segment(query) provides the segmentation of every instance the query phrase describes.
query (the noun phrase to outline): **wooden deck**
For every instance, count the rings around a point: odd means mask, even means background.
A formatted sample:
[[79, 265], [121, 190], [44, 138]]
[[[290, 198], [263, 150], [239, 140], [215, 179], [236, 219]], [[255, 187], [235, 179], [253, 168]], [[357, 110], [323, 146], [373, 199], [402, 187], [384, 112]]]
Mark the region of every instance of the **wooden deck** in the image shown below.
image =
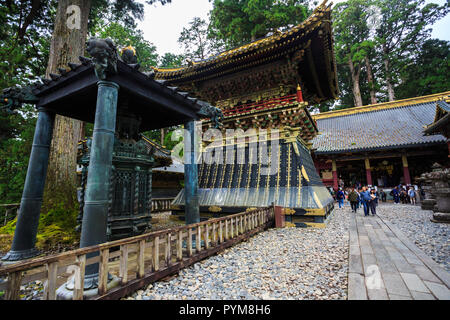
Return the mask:
[[413, 243], [396, 227], [388, 221], [377, 216], [364, 217], [358, 214], [351, 213], [349, 236], [349, 259], [348, 300], [450, 300], [450, 274], [436, 263]]

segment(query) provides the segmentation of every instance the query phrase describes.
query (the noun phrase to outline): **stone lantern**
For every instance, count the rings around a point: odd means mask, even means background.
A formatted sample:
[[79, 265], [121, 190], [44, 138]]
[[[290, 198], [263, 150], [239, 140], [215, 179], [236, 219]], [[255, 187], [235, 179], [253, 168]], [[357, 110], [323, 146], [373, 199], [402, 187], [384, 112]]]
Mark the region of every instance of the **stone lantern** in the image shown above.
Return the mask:
[[450, 169], [443, 167], [436, 162], [432, 167], [432, 172], [428, 173], [425, 175], [427, 179], [431, 180], [432, 183], [430, 191], [435, 198], [435, 204], [433, 217], [432, 221], [439, 222], [450, 222]]

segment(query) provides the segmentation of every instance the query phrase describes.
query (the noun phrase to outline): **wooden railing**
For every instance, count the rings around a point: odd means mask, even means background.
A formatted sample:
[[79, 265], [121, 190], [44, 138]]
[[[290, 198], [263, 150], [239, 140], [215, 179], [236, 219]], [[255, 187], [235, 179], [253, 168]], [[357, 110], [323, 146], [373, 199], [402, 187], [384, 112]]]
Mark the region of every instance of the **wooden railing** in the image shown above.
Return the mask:
[[[73, 300], [82, 300], [85, 269], [88, 265], [99, 263], [99, 273], [98, 294], [90, 299], [118, 299], [162, 278], [174, 273], [194, 263], [214, 254], [263, 230], [273, 225], [274, 221], [274, 207], [255, 209], [251, 211], [213, 219], [198, 223], [159, 231], [79, 249], [45, 257], [29, 259], [18, 264], [0, 267], [0, 277], [7, 276], [7, 280], [0, 284], [0, 291], [5, 291], [4, 298], [8, 300], [15, 300], [20, 299], [20, 286], [39, 279], [44, 285], [42, 299], [56, 300], [56, 289], [73, 277], [75, 289], [73, 295]], [[107, 285], [108, 273], [120, 278], [120, 285], [108, 290]], [[95, 252], [99, 252], [98, 256], [87, 259], [86, 254]]]
[[288, 95], [267, 100], [259, 102], [254, 102], [241, 105], [228, 109], [223, 110], [224, 117], [227, 117], [251, 111], [259, 111], [275, 107], [293, 103], [293, 102], [297, 101], [297, 94]]
[[153, 199], [152, 200], [152, 205], [151, 212], [154, 212], [169, 211], [170, 209], [171, 202], [175, 199], [173, 198], [155, 198]]

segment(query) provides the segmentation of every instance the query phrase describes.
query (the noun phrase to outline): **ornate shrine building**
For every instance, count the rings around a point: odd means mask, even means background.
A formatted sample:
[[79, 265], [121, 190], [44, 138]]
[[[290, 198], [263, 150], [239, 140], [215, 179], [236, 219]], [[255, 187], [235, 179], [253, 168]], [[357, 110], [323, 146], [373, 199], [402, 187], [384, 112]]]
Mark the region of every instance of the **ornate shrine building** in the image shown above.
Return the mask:
[[[318, 129], [307, 109], [308, 102], [317, 103], [337, 98], [338, 94], [336, 67], [334, 59], [331, 25], [331, 5], [327, 6], [325, 1], [302, 23], [284, 32], [277, 32], [267, 37], [180, 68], [166, 69], [154, 68], [156, 79], [164, 81], [175, 90], [184, 91], [221, 109], [223, 113], [223, 129], [255, 129], [254, 133], [249, 135], [259, 140], [258, 149], [251, 147], [250, 136], [245, 142], [222, 140], [219, 144], [226, 158], [231, 157], [235, 161], [209, 164], [203, 162], [199, 166], [199, 194], [200, 210], [203, 215], [240, 212], [250, 207], [264, 207], [274, 203], [289, 209], [284, 212], [292, 215], [291, 221], [298, 226], [312, 226], [323, 227], [333, 207], [333, 200], [316, 171], [310, 153], [311, 139], [318, 134]], [[182, 212], [185, 202], [183, 190], [173, 202], [173, 210]], [[214, 122], [202, 121], [203, 130], [213, 127]], [[265, 164], [260, 150], [265, 148], [269, 159]], [[201, 152], [207, 152], [209, 147], [205, 143]], [[269, 167], [275, 168], [269, 173], [262, 173]], [[261, 129], [268, 129], [269, 135], [265, 135]], [[279, 129], [279, 140], [274, 134]]]
[[[338, 189], [341, 178], [346, 188], [358, 183], [383, 187], [391, 187], [401, 184], [414, 184], [414, 180], [424, 172], [428, 172], [435, 161], [448, 167], [449, 142], [442, 134], [424, 135], [424, 129], [430, 127], [430, 132], [439, 125], [439, 117], [450, 110], [449, 106], [446, 102], [450, 96], [450, 91], [443, 93], [383, 103], [333, 111], [317, 114], [312, 116], [316, 121], [319, 133], [312, 141], [314, 163], [325, 185]], [[429, 125], [435, 121], [434, 127]]]

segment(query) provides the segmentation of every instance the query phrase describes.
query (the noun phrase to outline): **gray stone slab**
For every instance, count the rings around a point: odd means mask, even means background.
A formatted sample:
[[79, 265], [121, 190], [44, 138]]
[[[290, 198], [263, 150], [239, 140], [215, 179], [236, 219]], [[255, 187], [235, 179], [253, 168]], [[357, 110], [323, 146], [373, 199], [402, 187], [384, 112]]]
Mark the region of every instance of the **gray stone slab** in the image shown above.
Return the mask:
[[389, 300], [388, 294], [387, 293], [385, 289], [384, 288], [382, 289], [367, 289], [369, 301], [370, 300]]
[[349, 254], [352, 255], [359, 255], [361, 254], [360, 247], [357, 245], [350, 245], [349, 250]]
[[378, 237], [381, 241], [388, 241], [389, 239], [383, 231], [382, 229], [376, 229], [374, 230]]
[[349, 272], [357, 273], [362, 274], [364, 273], [362, 264], [361, 255], [355, 255], [351, 254], [350, 256], [349, 254]]
[[436, 300], [436, 299], [432, 294], [428, 293], [419, 292], [415, 291], [410, 291], [415, 301], [416, 300]]
[[364, 282], [364, 278], [361, 274], [349, 272], [348, 277], [348, 300], [366, 300], [368, 299], [366, 289]]
[[379, 267], [381, 272], [391, 273], [395, 273], [398, 272], [398, 271], [394, 263], [387, 254], [385, 255], [376, 255], [377, 263]]
[[434, 275], [434, 274], [430, 269], [425, 266], [415, 265], [413, 265], [413, 269], [414, 268], [416, 272], [415, 273], [423, 280], [434, 282], [441, 284], [443, 283]]
[[387, 292], [391, 295], [410, 296], [410, 293], [400, 274], [396, 273], [382, 273], [382, 275]]
[[413, 243], [408, 239], [406, 237], [397, 227], [393, 226], [390, 222], [380, 218], [383, 223], [394, 231], [396, 236], [415, 254], [425, 265], [427, 267], [448, 287], [450, 287], [450, 273], [445, 270], [441, 267]]
[[399, 272], [410, 273], [414, 273], [415, 271], [413, 267], [402, 257], [394, 257], [396, 258], [391, 257], [392, 262], [394, 263]]
[[400, 274], [407, 286], [410, 291], [416, 291], [420, 292], [431, 293], [430, 292], [421, 279], [416, 274], [412, 273], [408, 273], [400, 272]]
[[414, 299], [410, 296], [406, 296], [391, 294], [389, 294], [390, 301], [391, 300], [412, 300]]
[[430, 289], [432, 293], [437, 299], [442, 300], [450, 300], [450, 290], [444, 285], [439, 284], [437, 283], [426, 281], [424, 281], [425, 285]]
[[362, 254], [362, 260], [364, 268], [366, 268], [371, 265], [376, 265], [377, 263], [376, 257], [372, 254]]
[[367, 243], [361, 243], [361, 241], [360, 240], [360, 245], [361, 253], [364, 254], [371, 254], [373, 255], [374, 253], [372, 248], [369, 242], [367, 240]]

